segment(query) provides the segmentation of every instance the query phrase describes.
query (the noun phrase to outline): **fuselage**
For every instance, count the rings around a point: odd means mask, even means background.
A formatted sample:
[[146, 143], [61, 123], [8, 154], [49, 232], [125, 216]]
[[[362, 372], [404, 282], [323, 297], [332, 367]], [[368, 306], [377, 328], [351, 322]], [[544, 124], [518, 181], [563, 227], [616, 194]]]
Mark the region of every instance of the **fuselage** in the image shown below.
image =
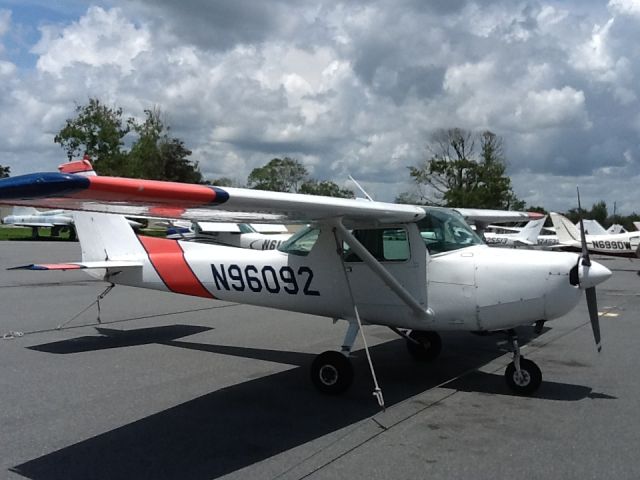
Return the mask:
[[334, 235], [327, 229], [319, 230], [309, 242], [313, 243], [304, 254], [276, 250], [258, 251], [181, 241], [140, 237], [141, 244], [140, 255], [145, 267], [137, 271], [123, 271], [109, 280], [118, 283], [336, 318], [353, 319], [352, 293], [362, 319], [368, 323], [415, 329], [446, 330], [498, 330], [559, 317], [571, 310], [580, 299], [581, 290], [570, 282], [570, 273], [579, 260], [576, 254], [561, 252], [526, 251], [490, 248], [485, 245], [475, 245], [433, 254], [429, 253], [419, 231], [410, 224], [406, 232], [409, 248], [382, 264], [422, 306], [432, 309], [433, 315], [427, 320], [419, 317], [358, 259], [337, 255]]
[[[638, 257], [638, 250], [640, 246], [640, 232], [629, 233], [598, 235], [586, 235], [586, 241], [587, 247], [590, 252], [606, 255], [634, 258]], [[581, 247], [580, 242], [576, 241], [564, 242], [562, 244], [566, 250], [579, 251]]]

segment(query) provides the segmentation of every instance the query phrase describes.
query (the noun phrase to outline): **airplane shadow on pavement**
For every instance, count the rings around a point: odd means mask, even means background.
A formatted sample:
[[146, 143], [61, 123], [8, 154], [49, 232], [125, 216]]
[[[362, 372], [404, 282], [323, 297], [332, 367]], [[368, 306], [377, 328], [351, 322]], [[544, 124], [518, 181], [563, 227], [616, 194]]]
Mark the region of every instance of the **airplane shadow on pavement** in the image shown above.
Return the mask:
[[[177, 339], [207, 329], [187, 324], [125, 331], [100, 328], [101, 335], [30, 347], [44, 352], [67, 353], [157, 343], [175, 347], [289, 364], [295, 368], [218, 390], [166, 410], [16, 466], [12, 471], [31, 479], [102, 479], [125, 478], [148, 479], [204, 479], [217, 478], [306, 443], [368, 418], [380, 411], [371, 396], [372, 384], [364, 351], [355, 352], [354, 365], [356, 379], [348, 394], [336, 397], [321, 395], [314, 390], [308, 377], [308, 368], [315, 354], [196, 343]], [[443, 336], [445, 348], [441, 357], [432, 364], [417, 364], [410, 359], [400, 338], [370, 348], [372, 356], [388, 407], [435, 387], [506, 395], [510, 394], [501, 375], [486, 374], [475, 370], [503, 354], [495, 345], [495, 338], [453, 334]], [[542, 398], [573, 401], [588, 397], [593, 393], [588, 387], [555, 383], [544, 383], [539, 392]]]

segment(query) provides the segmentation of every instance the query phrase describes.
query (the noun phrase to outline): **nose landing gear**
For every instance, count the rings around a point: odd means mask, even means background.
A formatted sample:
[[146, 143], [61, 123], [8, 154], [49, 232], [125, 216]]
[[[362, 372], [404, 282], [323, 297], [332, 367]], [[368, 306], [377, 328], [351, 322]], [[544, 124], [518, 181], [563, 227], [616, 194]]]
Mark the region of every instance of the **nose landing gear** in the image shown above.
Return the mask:
[[542, 382], [542, 374], [540, 369], [533, 361], [523, 358], [520, 353], [520, 349], [515, 331], [511, 328], [507, 333], [513, 352], [513, 362], [508, 365], [505, 372], [505, 380], [509, 388], [515, 393], [521, 395], [530, 395], [536, 391], [540, 386]]

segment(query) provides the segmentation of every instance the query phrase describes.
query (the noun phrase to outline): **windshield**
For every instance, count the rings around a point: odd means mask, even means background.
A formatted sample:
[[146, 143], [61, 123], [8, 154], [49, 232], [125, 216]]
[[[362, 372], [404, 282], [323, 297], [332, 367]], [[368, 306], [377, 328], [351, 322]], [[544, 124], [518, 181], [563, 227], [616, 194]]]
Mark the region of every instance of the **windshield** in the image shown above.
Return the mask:
[[316, 228], [306, 227], [299, 231], [278, 247], [279, 251], [289, 254], [304, 256], [308, 255], [308, 254], [315, 244], [317, 240], [320, 230]]
[[431, 254], [433, 254], [455, 250], [474, 245], [484, 244], [478, 236], [468, 225], [460, 215], [450, 210], [433, 207], [423, 207], [427, 213], [426, 217], [421, 220], [417, 223], [422, 238]]

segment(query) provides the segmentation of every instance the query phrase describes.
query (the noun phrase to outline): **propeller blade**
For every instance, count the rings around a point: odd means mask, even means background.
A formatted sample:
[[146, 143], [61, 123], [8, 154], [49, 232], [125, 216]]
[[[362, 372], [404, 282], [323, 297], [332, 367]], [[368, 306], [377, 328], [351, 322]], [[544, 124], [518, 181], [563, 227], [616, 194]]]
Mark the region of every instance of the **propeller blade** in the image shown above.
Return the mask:
[[582, 265], [586, 266], [590, 266], [591, 264], [588, 251], [587, 246], [585, 231], [583, 222], [581, 204], [580, 200], [579, 187], [576, 187], [577, 191], [578, 208], [580, 228], [581, 240], [581, 247], [582, 251], [581, 253], [582, 261]]
[[587, 303], [591, 324], [596, 345], [598, 352], [601, 352], [601, 336], [600, 332], [599, 319], [596, 295], [596, 291], [595, 287], [590, 287], [585, 290]]

